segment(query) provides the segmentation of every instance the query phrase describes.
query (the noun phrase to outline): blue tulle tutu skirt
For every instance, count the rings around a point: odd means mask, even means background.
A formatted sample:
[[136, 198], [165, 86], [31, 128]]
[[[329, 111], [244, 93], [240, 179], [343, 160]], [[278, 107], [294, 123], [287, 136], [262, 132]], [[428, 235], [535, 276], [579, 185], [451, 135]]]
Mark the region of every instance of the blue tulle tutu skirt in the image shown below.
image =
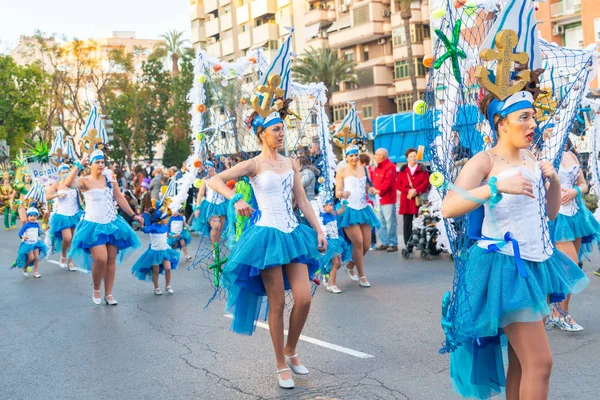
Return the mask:
[[52, 235], [54, 239], [54, 246], [57, 251], [60, 251], [62, 246], [62, 230], [67, 229], [75, 228], [81, 219], [84, 211], [81, 211], [72, 216], [67, 216], [55, 213], [52, 216], [50, 220], [50, 225], [49, 229], [48, 234]]
[[182, 247], [180, 243], [180, 240], [184, 240], [186, 247], [191, 241], [191, 235], [189, 229], [185, 229], [180, 233], [180, 237], [176, 238], [172, 236], [169, 233], [169, 236], [167, 240], [168, 245], [173, 248], [175, 246], [176, 249], [181, 249]]
[[368, 206], [360, 210], [357, 210], [350, 207], [346, 206], [344, 211], [340, 215], [339, 213], [337, 221], [339, 227], [342, 228], [353, 225], [362, 224], [366, 224], [376, 228], [380, 228], [380, 223], [377, 217], [372, 208]]
[[[555, 220], [551, 222], [550, 226], [553, 232], [555, 242], [568, 242], [576, 240], [578, 238], [582, 238], [600, 234], [600, 225], [586, 208], [582, 209], [580, 208], [577, 213], [572, 216], [567, 216], [559, 213]], [[589, 219], [588, 213], [592, 216]]]
[[[283, 232], [276, 228], [252, 225], [243, 232], [237, 244], [230, 253], [222, 274], [222, 285], [228, 291], [226, 310], [234, 315], [230, 330], [240, 334], [252, 335], [255, 329], [256, 322], [260, 316], [267, 317], [264, 302], [266, 293], [261, 276], [261, 271], [270, 268], [288, 264], [294, 262], [302, 263], [308, 266], [308, 279], [312, 280], [319, 267], [320, 254], [317, 248], [317, 235], [313, 229], [305, 225], [299, 225], [290, 233]], [[289, 282], [282, 268], [285, 290], [290, 289]]]
[[22, 268], [26, 265], [28, 256], [29, 253], [35, 250], [39, 250], [38, 260], [41, 260], [47, 257], [48, 249], [41, 239], [36, 242], [30, 244], [23, 242], [21, 243], [18, 252], [16, 260], [10, 268]]
[[[487, 252], [475, 244], [470, 250], [466, 264], [464, 277], [465, 287], [460, 294], [461, 298], [455, 300], [458, 308], [454, 320], [454, 327], [458, 336], [463, 344], [455, 351], [451, 353], [450, 360], [451, 367], [450, 374], [455, 390], [464, 397], [487, 398], [502, 391], [504, 386], [504, 373], [500, 343], [503, 328], [512, 323], [541, 321], [550, 311], [548, 300], [552, 303], [562, 301], [569, 293], [579, 293], [590, 281], [577, 265], [563, 253], [555, 249], [553, 255], [545, 262], [534, 262], [523, 260], [524, 269], [527, 273], [527, 278], [520, 275], [514, 257], [495, 252]], [[472, 340], [478, 338], [479, 342]]]
[[[215, 216], [227, 216], [229, 202], [225, 201], [218, 205], [205, 200], [201, 202], [199, 209], [199, 216], [195, 218], [192, 222], [191, 229], [196, 232], [199, 232], [205, 235], [209, 235], [211, 228], [209, 223], [211, 218]], [[227, 235], [223, 232], [227, 226], [226, 222], [223, 227], [222, 236]]]
[[352, 247], [351, 243], [347, 243], [343, 238], [339, 237], [334, 239], [328, 238], [327, 240], [328, 244], [327, 251], [321, 256], [320, 261], [320, 268], [322, 272], [327, 274], [330, 273], [332, 265], [331, 264], [332, 259], [339, 255], [341, 256], [342, 262], [346, 262], [352, 260]]
[[155, 250], [148, 248], [140, 257], [132, 267], [131, 272], [133, 276], [142, 281], [152, 281], [152, 273], [153, 275], [152, 265], [159, 265], [159, 274], [164, 276], [164, 261], [170, 262], [171, 266], [171, 270], [176, 270], [177, 268], [180, 257], [180, 253], [177, 251], [172, 249], [160, 250]]
[[79, 271], [90, 273], [92, 268], [93, 260], [89, 251], [93, 247], [106, 244], [118, 247], [117, 264], [119, 264], [133, 251], [141, 247], [141, 242], [136, 234], [122, 217], [118, 216], [115, 220], [106, 224], [102, 224], [85, 220], [81, 220], [77, 225], [70, 249], [67, 257], [73, 260]]

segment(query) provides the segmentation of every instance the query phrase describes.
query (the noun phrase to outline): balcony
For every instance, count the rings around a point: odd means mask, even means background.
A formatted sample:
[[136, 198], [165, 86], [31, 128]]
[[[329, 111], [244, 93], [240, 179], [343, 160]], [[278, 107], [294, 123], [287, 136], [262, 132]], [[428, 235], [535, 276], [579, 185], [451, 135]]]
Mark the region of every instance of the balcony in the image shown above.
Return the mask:
[[219, 5], [222, 7], [227, 5], [231, 3], [231, 0], [219, 0]]
[[[384, 22], [381, 21], [377, 22], [370, 22], [348, 28], [342, 29], [336, 32], [330, 33], [329, 40], [331, 48], [341, 48], [373, 41], [385, 36]], [[340, 22], [339, 19], [336, 23]]]
[[234, 53], [234, 43], [233, 38], [229, 38], [227, 39], [221, 40], [221, 48], [222, 56], [226, 56], [230, 55]]
[[[421, 9], [412, 9], [412, 16], [409, 23], [421, 23], [425, 21], [429, 20], [428, 15], [430, 14], [423, 14]], [[391, 18], [391, 26], [394, 27], [403, 26], [404, 24], [399, 11], [392, 13]], [[425, 16], [425, 18], [422, 17]]]
[[211, 20], [207, 20], [205, 27], [206, 35], [208, 37], [214, 36], [220, 32], [219, 25], [219, 18], [215, 18]]
[[206, 39], [205, 29], [203, 21], [198, 19], [191, 22], [191, 33], [192, 43], [195, 43], [205, 41]]
[[266, 14], [275, 14], [277, 11], [277, 0], [256, 0], [251, 3], [251, 12], [252, 18], [256, 19], [257, 18]]
[[238, 46], [240, 50], [244, 50], [249, 48], [252, 44], [252, 37], [250, 31], [246, 31], [248, 32], [243, 32], [239, 34], [238, 39]]
[[[396, 94], [400, 94], [410, 92], [412, 91], [412, 87], [411, 82], [409, 78], [403, 78], [405, 79], [396, 80], [394, 83]], [[425, 90], [427, 82], [426, 81], [426, 77], [417, 77], [417, 90], [421, 92]]]
[[208, 45], [206, 50], [208, 55], [214, 57], [220, 58], [221, 56], [221, 51], [220, 42], [215, 42], [217, 43], [210, 44]]
[[565, 0], [560, 2], [556, 3], [550, 5], [550, 15], [552, 19], [558, 18], [565, 17], [575, 14], [579, 14], [581, 10], [580, 0]]
[[[396, 61], [404, 59], [408, 57], [408, 50], [406, 45], [401, 45], [403, 46], [393, 47], [393, 57]], [[423, 57], [426, 53], [424, 43], [412, 43], [413, 57]], [[431, 43], [430, 39], [428, 43]], [[429, 44], [429, 49], [431, 48]]]
[[290, 4], [290, 0], [278, 0], [277, 3], [278, 7], [283, 7], [289, 4]]
[[362, 88], [333, 92], [332, 97], [332, 105], [345, 104], [348, 102], [357, 101], [363, 101], [372, 98], [383, 97], [387, 97], [387, 85], [383, 86], [373, 86]]
[[218, 1], [216, 0], [204, 0], [204, 4], [205, 12], [208, 13], [210, 12], [218, 9]]
[[320, 22], [325, 22], [335, 20], [336, 16], [335, 10], [330, 10], [317, 8], [307, 12], [304, 16], [304, 25], [307, 26]]
[[220, 30], [223, 31], [231, 29], [233, 24], [232, 21], [232, 16], [231, 12], [226, 14], [221, 14], [220, 18]]
[[279, 29], [278, 24], [274, 23], [267, 23], [253, 28], [252, 33], [254, 43], [259, 43], [266, 42], [270, 40], [278, 40], [279, 36]]
[[307, 50], [311, 48], [311, 47], [315, 49], [319, 49], [323, 47], [327, 48], [329, 43], [328, 39], [326, 38], [317, 37], [312, 39], [308, 39], [305, 43], [304, 48], [304, 50]]
[[190, 18], [192, 21], [198, 19], [204, 19], [205, 17], [204, 4], [200, 3], [198, 3], [190, 6]]
[[289, 34], [289, 30], [285, 28], [288, 27], [294, 26], [294, 23], [291, 15], [284, 15], [280, 18], [279, 25], [279, 36], [285, 36]]
[[241, 6], [236, 6], [236, 23], [239, 25], [243, 24], [249, 21], [250, 14], [249, 13], [249, 6], [250, 5], [246, 4]]

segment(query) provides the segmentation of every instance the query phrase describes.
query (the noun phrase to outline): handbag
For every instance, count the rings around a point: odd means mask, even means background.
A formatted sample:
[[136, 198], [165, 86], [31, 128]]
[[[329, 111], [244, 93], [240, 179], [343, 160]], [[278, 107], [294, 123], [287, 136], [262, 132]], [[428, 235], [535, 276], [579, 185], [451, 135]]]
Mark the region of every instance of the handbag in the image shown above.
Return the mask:
[[[415, 203], [416, 207], [420, 207], [422, 204], [421, 198], [419, 194], [418, 194], [414, 197]], [[412, 190], [414, 187], [412, 181], [410, 177], [410, 173], [411, 172], [407, 171], [407, 177]]]

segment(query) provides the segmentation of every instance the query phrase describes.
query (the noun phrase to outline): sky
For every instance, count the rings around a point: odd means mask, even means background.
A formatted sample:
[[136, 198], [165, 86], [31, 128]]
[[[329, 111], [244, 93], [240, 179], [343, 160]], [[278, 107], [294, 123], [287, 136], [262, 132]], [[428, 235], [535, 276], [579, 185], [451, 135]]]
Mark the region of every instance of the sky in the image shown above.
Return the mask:
[[98, 1], [64, 0], [0, 0], [0, 53], [6, 53], [16, 46], [21, 35], [33, 35], [36, 29], [48, 34], [56, 33], [71, 38], [75, 37], [82, 39], [108, 37], [112, 36], [112, 31], [136, 31], [136, 38], [147, 39], [157, 39], [161, 34], [174, 29], [184, 32], [184, 38], [190, 40], [189, 0], [102, 0]]

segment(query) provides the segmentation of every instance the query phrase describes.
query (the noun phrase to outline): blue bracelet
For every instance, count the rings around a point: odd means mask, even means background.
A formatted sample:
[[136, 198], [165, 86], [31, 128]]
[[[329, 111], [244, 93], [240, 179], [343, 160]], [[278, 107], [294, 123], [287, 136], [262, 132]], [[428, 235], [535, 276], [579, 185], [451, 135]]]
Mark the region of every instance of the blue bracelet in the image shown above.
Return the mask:
[[488, 185], [490, 188], [491, 192], [491, 196], [489, 200], [490, 204], [490, 207], [494, 207], [498, 202], [500, 202], [503, 196], [499, 192], [497, 186], [497, 177], [495, 176], [491, 176], [488, 181]]
[[575, 185], [577, 186], [572, 187], [577, 191], [578, 195], [578, 196], [582, 196], [582, 193], [580, 188], [578, 187], [580, 186]]
[[77, 161], [73, 162], [73, 163], [79, 170], [80, 171], [84, 170], [84, 167]]
[[242, 194], [237, 193], [235, 196], [230, 199], [231, 204], [234, 205], [237, 201], [241, 199], [243, 200], [243, 198]]

